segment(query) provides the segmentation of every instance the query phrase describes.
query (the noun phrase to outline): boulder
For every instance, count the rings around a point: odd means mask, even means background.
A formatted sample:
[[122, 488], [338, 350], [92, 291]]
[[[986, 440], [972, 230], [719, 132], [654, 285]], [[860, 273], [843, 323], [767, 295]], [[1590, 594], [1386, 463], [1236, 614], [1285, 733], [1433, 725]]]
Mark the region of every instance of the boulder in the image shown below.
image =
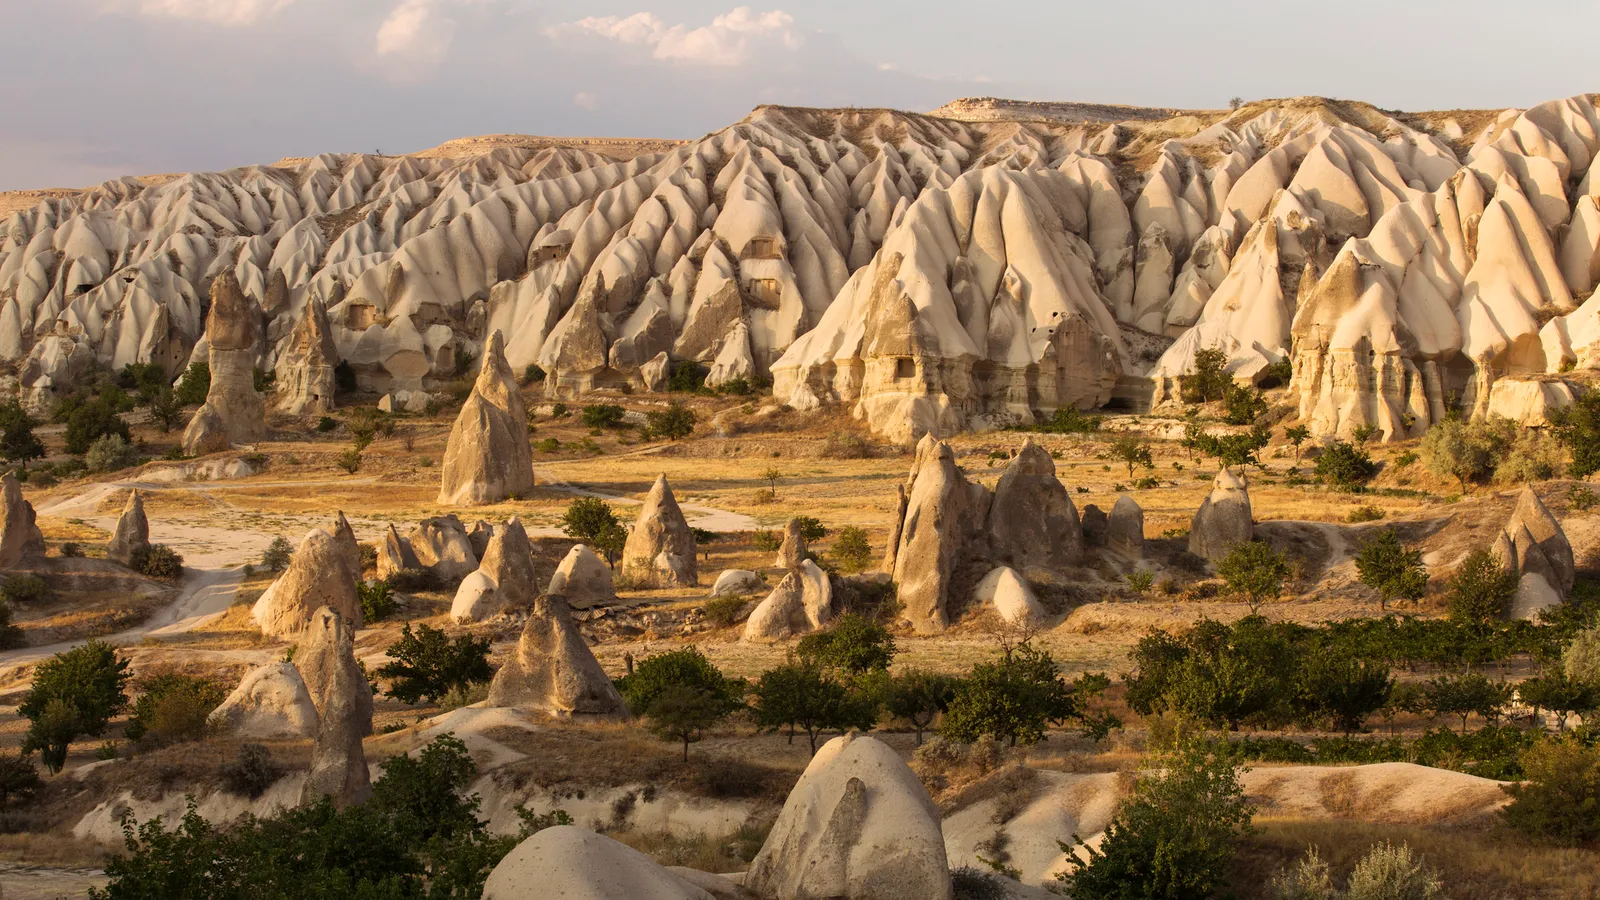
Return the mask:
[[1221, 561], [1236, 545], [1249, 542], [1253, 537], [1253, 520], [1249, 496], [1245, 482], [1225, 467], [1217, 474], [1213, 490], [1203, 502], [1193, 518], [1189, 538], [1189, 551], [1213, 563]]
[[509, 606], [530, 604], [537, 594], [531, 544], [519, 519], [514, 518], [494, 531], [478, 569], [461, 582], [452, 604], [451, 617], [457, 622], [479, 622], [497, 614]]
[[486, 552], [495, 531], [494, 527], [487, 521], [480, 519], [475, 522], [468, 533], [469, 543], [474, 553], [480, 560]]
[[790, 571], [773, 591], [759, 604], [746, 621], [743, 639], [748, 642], [771, 642], [820, 630], [834, 618], [830, 577], [812, 561], [804, 560]]
[[130, 566], [134, 552], [149, 548], [149, 527], [139, 492], [135, 489], [131, 491], [128, 499], [115, 527], [111, 541], [107, 545], [106, 558], [125, 566]]
[[1094, 504], [1088, 504], [1084, 509], [1081, 528], [1083, 536], [1084, 546], [1092, 548], [1102, 548], [1106, 546], [1109, 538], [1109, 519], [1106, 513]]
[[409, 541], [401, 536], [392, 523], [386, 531], [384, 536], [377, 546], [377, 573], [379, 578], [386, 579], [399, 572], [410, 570], [421, 570], [421, 565]]
[[574, 609], [584, 609], [600, 604], [608, 603], [616, 599], [611, 570], [604, 560], [583, 544], [576, 544], [569, 551], [552, 576], [547, 587], [547, 593], [560, 595], [566, 598], [570, 607]]
[[783, 540], [773, 566], [792, 570], [807, 558], [808, 547], [802, 533], [802, 521], [798, 518], [793, 518], [786, 524]]
[[714, 584], [711, 593], [712, 597], [737, 596], [757, 592], [766, 586], [760, 574], [746, 570], [729, 569], [720, 573]]
[[272, 637], [295, 638], [306, 629], [317, 609], [330, 607], [359, 627], [362, 621], [362, 609], [357, 584], [357, 575], [348, 566], [348, 555], [335, 537], [322, 529], [312, 529], [294, 552], [287, 570], [258, 598], [251, 614], [266, 636]]
[[657, 479], [645, 500], [635, 524], [626, 541], [621, 562], [623, 572], [638, 584], [660, 587], [693, 586], [698, 583], [696, 543], [692, 532], [663, 474]]
[[576, 826], [556, 826], [542, 829], [520, 843], [496, 865], [484, 883], [483, 900], [654, 900], [718, 900], [711, 894], [627, 845]]
[[371, 796], [370, 773], [365, 759], [362, 739], [372, 733], [373, 698], [369, 684], [354, 656], [354, 625], [333, 609], [325, 607], [317, 611], [296, 654], [296, 662], [320, 719], [312, 753], [311, 770], [302, 788], [301, 805], [313, 803], [328, 795], [339, 808], [362, 803]]
[[[1575, 579], [1575, 563], [1573, 549], [1558, 521], [1550, 512], [1530, 486], [1524, 486], [1512, 515], [1503, 531], [1516, 542], [1519, 532], [1525, 529], [1532, 542], [1536, 543], [1552, 571], [1551, 585], [1565, 598], [1572, 590]], [[1519, 571], [1527, 571], [1519, 556]]]
[[853, 900], [952, 900], [952, 888], [938, 811], [917, 777], [891, 748], [874, 738], [853, 733], [830, 741], [820, 748], [791, 792], [761, 851], [752, 862], [743, 883], [751, 892], [778, 900], [809, 900], [813, 898], [849, 898]]
[[15, 568], [25, 557], [44, 554], [44, 545], [42, 535], [35, 522], [35, 512], [31, 504], [23, 497], [20, 484], [12, 473], [8, 472], [0, 477], [0, 569]]
[[999, 480], [989, 507], [987, 524], [992, 559], [1019, 567], [1040, 567], [1058, 570], [1079, 564], [1082, 554], [1081, 525], [1077, 511], [1065, 487], [1056, 476], [1054, 462], [1049, 453], [1030, 438], [1026, 440]]
[[1123, 494], [1118, 498], [1107, 520], [1106, 547], [1112, 553], [1128, 561], [1140, 561], [1144, 554], [1144, 516], [1141, 508], [1131, 495]]
[[999, 567], [988, 573], [979, 583], [974, 591], [974, 603], [981, 609], [992, 609], [1003, 623], [1019, 627], [1036, 625], [1044, 621], [1048, 614], [1035, 596], [1030, 586], [1015, 570], [1008, 567]]
[[611, 680], [600, 666], [572, 620], [566, 601], [558, 595], [544, 595], [536, 600], [514, 653], [497, 672], [491, 684], [487, 703], [489, 707], [519, 708], [560, 718], [579, 716], [626, 717], [627, 709]]
[[319, 716], [302, 675], [293, 663], [280, 661], [255, 667], [248, 672], [230, 695], [211, 714], [207, 722], [240, 740], [286, 740], [312, 738], [318, 733]]
[[278, 409], [291, 415], [320, 415], [335, 408], [336, 382], [335, 370], [340, 359], [324, 303], [320, 297], [311, 297], [305, 303], [301, 314], [285, 342], [280, 344], [275, 369], [275, 385]]
[[243, 292], [234, 269], [228, 268], [213, 280], [211, 287], [211, 303], [206, 323], [206, 331], [210, 384], [205, 402], [196, 413], [184, 435], [184, 452], [192, 456], [215, 452], [233, 445], [258, 442], [266, 435], [265, 410], [263, 399], [255, 387], [255, 372], [263, 337], [261, 312], [254, 301]]
[[526, 411], [515, 376], [506, 360], [502, 335], [496, 330], [485, 345], [479, 376], [450, 433], [441, 473], [441, 486], [437, 503], [449, 506], [495, 503], [529, 491], [535, 485]]
[[653, 392], [659, 392], [665, 389], [670, 373], [670, 359], [667, 351], [662, 351], [640, 367], [639, 374], [646, 391]]
[[468, 575], [478, 567], [479, 561], [472, 548], [469, 535], [458, 518], [453, 515], [424, 519], [408, 533], [406, 539], [420, 567], [431, 571], [442, 580], [451, 581]]
[[891, 571], [906, 619], [918, 633], [940, 632], [949, 624], [949, 585], [957, 565], [970, 557], [980, 535], [979, 528], [987, 516], [989, 496], [982, 484], [969, 483], [954, 462], [954, 455], [949, 445], [926, 436], [917, 448], [914, 472], [903, 518], [894, 531], [899, 534]]

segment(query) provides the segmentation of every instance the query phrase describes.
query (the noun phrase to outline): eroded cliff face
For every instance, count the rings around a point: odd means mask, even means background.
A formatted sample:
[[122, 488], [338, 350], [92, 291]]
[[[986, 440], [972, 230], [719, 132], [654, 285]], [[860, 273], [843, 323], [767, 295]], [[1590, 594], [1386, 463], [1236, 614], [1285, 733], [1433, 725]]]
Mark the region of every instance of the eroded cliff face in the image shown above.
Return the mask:
[[[1600, 136], [1594, 97], [1586, 95], [1505, 112], [1474, 134], [1446, 114], [1389, 115], [1367, 105], [1308, 98], [1250, 104], [1230, 113], [1140, 110], [1027, 119], [958, 103], [943, 117], [874, 110], [759, 109], [742, 122], [695, 142], [599, 151], [509, 139], [402, 157], [339, 155], [160, 180], [123, 179], [23, 210], [0, 223], [0, 356], [17, 363], [21, 396], [44, 406], [95, 364], [155, 361], [174, 376], [197, 352], [217, 353], [202, 338], [206, 298], [225, 275], [260, 313], [261, 331], [252, 366], [303, 370], [276, 402], [290, 412], [324, 408], [331, 366], [344, 361], [369, 390], [426, 391], [455, 376], [458, 349], [479, 355], [488, 335], [499, 330], [512, 371], [541, 365], [551, 397], [572, 398], [602, 387], [656, 388], [671, 365], [700, 364], [713, 384], [772, 377], [779, 400], [800, 407], [840, 403], [895, 440], [1047, 416], [1062, 406], [1102, 406], [1121, 377], [1150, 377], [1153, 402], [1164, 404], [1200, 349], [1223, 348], [1236, 378], [1261, 382], [1272, 364], [1291, 360], [1303, 415], [1319, 434], [1375, 424], [1391, 437], [1416, 431], [1454, 404], [1486, 413], [1496, 383], [1600, 365], [1600, 317], [1588, 306], [1600, 271], [1600, 186], [1591, 171]], [[1168, 346], [1153, 366], [1128, 344]]]

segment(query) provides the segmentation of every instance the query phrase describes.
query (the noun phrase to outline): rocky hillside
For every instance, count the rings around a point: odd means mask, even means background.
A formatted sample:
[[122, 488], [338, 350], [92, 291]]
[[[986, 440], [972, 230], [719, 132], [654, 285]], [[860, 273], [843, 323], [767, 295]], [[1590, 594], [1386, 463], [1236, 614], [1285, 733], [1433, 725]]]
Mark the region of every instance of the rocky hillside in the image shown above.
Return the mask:
[[1600, 180], [1590, 172], [1600, 141], [1594, 94], [1518, 110], [1407, 114], [1318, 97], [1247, 104], [1229, 113], [961, 100], [937, 114], [763, 107], [741, 122], [697, 141], [556, 141], [507, 135], [465, 140], [413, 156], [329, 155], [220, 172], [113, 181], [85, 191], [49, 195], [0, 223], [0, 358], [13, 363], [18, 392], [43, 406], [91, 368], [154, 360], [174, 375], [200, 352], [211, 282], [230, 269], [261, 315], [260, 367], [270, 371], [313, 298], [326, 307], [336, 352], [371, 391], [428, 391], [456, 374], [458, 352], [475, 353], [499, 330], [512, 367], [542, 366], [549, 396], [570, 399], [602, 387], [658, 388], [670, 365], [691, 360], [710, 369], [709, 382], [771, 377], [778, 400], [800, 409], [841, 403], [893, 440], [1037, 418], [1065, 405], [1092, 409], [1136, 390], [1163, 404], [1199, 348], [1223, 348], [1236, 377], [1261, 382], [1291, 366], [1302, 419], [1323, 435], [1375, 424], [1387, 438], [1413, 435], [1454, 407], [1533, 420], [1571, 397], [1559, 374], [1600, 366], [1600, 319], [1590, 297], [1600, 272]]

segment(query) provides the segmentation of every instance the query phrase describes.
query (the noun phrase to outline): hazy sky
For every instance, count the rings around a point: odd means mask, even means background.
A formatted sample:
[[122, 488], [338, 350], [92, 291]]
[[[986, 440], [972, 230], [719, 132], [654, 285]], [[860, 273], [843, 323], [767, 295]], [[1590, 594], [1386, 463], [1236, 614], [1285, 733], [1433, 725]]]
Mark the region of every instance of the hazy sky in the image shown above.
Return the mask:
[[982, 95], [1214, 108], [1229, 99], [1324, 94], [1405, 109], [1520, 106], [1600, 88], [1600, 1], [1356, 0], [1321, 2], [1079, 0], [776, 0], [743, 8], [721, 0], [0, 0], [5, 72], [0, 100], [0, 189], [89, 185], [117, 175], [221, 168], [331, 151], [415, 151], [458, 136], [500, 132], [570, 135], [694, 137], [730, 124], [761, 103], [880, 106], [927, 110], [959, 96]]

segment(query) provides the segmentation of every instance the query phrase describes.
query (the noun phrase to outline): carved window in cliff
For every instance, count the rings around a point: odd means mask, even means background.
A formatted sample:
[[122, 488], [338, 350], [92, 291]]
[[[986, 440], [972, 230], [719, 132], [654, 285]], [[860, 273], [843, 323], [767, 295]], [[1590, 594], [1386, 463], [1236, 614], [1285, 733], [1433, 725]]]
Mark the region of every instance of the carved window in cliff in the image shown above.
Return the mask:
[[777, 279], [771, 278], [755, 278], [748, 281], [746, 291], [755, 302], [761, 305], [776, 308], [781, 301], [782, 291], [781, 283]]
[[744, 250], [744, 259], [776, 259], [780, 257], [778, 241], [775, 237], [755, 237], [748, 242]]
[[566, 259], [570, 250], [569, 246], [561, 244], [552, 244], [539, 247], [534, 251], [533, 266], [537, 267], [550, 262], [560, 262]]
[[435, 324], [448, 323], [449, 319], [440, 304], [425, 302], [418, 305], [417, 311], [412, 317], [413, 323], [419, 330]]
[[374, 324], [376, 319], [375, 309], [371, 306], [366, 304], [354, 304], [347, 307], [345, 319], [347, 327], [353, 329], [364, 329]]
[[916, 368], [914, 359], [907, 357], [896, 358], [895, 369], [895, 379], [910, 379], [916, 377]]

